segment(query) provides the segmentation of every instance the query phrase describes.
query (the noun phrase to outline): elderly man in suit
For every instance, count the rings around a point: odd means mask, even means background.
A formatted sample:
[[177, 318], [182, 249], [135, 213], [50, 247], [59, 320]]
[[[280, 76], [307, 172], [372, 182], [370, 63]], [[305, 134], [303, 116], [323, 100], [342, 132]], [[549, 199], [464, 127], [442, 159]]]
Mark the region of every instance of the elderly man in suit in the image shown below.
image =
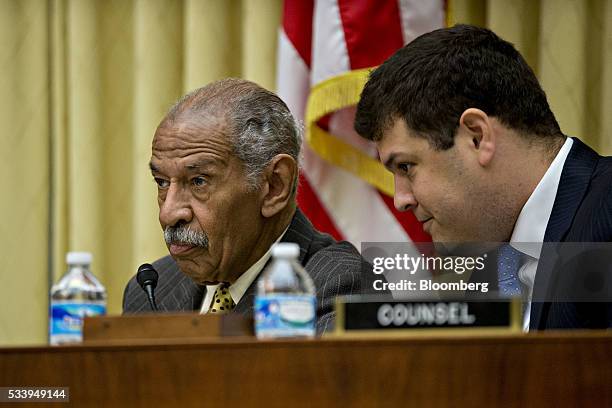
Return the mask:
[[[301, 143], [299, 128], [287, 107], [276, 95], [249, 81], [234, 79], [227, 79], [212, 83], [187, 95], [175, 104], [157, 128], [153, 141], [150, 169], [158, 188], [159, 219], [170, 254], [153, 264], [158, 272], [157, 302], [161, 311], [179, 311], [192, 310], [207, 313], [239, 312], [247, 315], [252, 314], [256, 279], [268, 261], [272, 244], [279, 241], [297, 243], [300, 248], [299, 260], [313, 279], [317, 293], [317, 332], [321, 333], [331, 329], [334, 322], [333, 304], [336, 296], [359, 292], [362, 257], [349, 242], [336, 242], [330, 236], [317, 232], [297, 206], [298, 162]], [[123, 305], [125, 313], [149, 311], [146, 296], [133, 277], [126, 287]], [[229, 307], [214, 301], [222, 293], [231, 295]]]
[[[395, 205], [399, 211], [411, 210], [435, 242], [510, 242], [500, 247], [500, 269], [496, 280], [501, 292], [522, 294], [526, 300], [524, 329], [612, 327], [612, 309], [609, 302], [557, 302], [554, 263], [542, 259], [541, 245], [519, 245], [525, 243], [612, 241], [612, 160], [600, 156], [578, 139], [565, 137], [548, 105], [546, 97], [533, 72], [515, 48], [489, 30], [467, 25], [458, 25], [422, 35], [398, 51], [372, 73], [362, 93], [356, 115], [355, 128], [363, 137], [376, 142], [381, 161], [393, 173], [395, 182]], [[603, 278], [610, 282], [610, 271]]]

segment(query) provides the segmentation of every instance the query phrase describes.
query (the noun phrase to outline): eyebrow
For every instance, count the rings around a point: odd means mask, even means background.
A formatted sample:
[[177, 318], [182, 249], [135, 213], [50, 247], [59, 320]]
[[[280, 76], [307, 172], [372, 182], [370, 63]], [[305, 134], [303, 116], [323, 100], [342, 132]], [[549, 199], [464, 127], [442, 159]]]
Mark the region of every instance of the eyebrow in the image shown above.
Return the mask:
[[393, 164], [398, 154], [392, 153], [389, 157], [383, 164], [385, 168], [390, 169], [392, 168], [392, 164]]
[[[192, 163], [185, 165], [186, 169], [191, 171], [198, 170], [204, 167], [218, 163], [218, 160], [210, 159], [200, 159]], [[159, 168], [151, 161], [149, 163], [149, 167], [152, 173], [153, 172], [160, 172]]]

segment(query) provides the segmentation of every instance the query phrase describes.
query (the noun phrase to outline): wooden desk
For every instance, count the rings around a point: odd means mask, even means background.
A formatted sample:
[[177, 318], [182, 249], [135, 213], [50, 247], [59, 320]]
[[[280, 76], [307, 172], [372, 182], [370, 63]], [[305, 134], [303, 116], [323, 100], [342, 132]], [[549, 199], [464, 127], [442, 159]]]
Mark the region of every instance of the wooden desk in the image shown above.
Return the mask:
[[287, 341], [259, 342], [252, 339], [236, 338], [226, 340], [165, 342], [161, 344], [89, 345], [85, 346], [0, 349], [0, 386], [70, 386], [70, 405], [80, 407], [153, 407], [170, 406], [251, 407], [365, 407], [388, 406], [459, 407], [498, 406], [516, 407], [535, 406], [557, 407], [612, 406], [612, 334], [567, 332], [478, 338], [358, 339], [329, 339], [310, 341]]

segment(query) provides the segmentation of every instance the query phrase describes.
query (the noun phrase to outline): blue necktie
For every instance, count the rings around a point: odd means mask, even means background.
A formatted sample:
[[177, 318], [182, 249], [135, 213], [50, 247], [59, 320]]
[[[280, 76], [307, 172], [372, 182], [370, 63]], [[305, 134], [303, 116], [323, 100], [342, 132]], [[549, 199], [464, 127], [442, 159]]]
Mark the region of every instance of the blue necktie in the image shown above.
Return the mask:
[[498, 280], [499, 292], [501, 297], [516, 297], [521, 296], [521, 284], [518, 275], [522, 253], [506, 243], [505, 245], [501, 246], [498, 255]]

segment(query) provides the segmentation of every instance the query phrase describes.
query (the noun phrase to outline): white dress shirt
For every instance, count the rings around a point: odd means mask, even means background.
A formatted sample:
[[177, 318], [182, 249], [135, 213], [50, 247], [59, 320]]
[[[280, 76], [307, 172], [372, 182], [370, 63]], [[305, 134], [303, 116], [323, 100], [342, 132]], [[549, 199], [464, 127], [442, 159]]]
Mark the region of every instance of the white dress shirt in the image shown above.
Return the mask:
[[523, 207], [516, 222], [509, 244], [526, 255], [526, 259], [519, 270], [518, 276], [524, 289], [526, 305], [523, 323], [523, 331], [528, 333], [530, 320], [530, 307], [535, 277], [546, 230], [552, 211], [564, 165], [573, 143], [572, 138], [567, 138], [565, 142], [546, 172]]
[[[244, 295], [246, 291], [255, 280], [260, 273], [271, 256], [271, 251], [272, 245], [266, 252], [266, 253], [235, 281], [228, 289], [230, 293], [231, 297], [235, 304], [238, 304], [240, 300]], [[203, 300], [200, 311], [200, 314], [206, 314], [209, 310], [211, 304], [216, 290], [219, 284], [215, 284], [213, 285], [206, 285], [206, 293]], [[285, 234], [289, 227], [288, 226], [273, 244], [278, 243]]]

